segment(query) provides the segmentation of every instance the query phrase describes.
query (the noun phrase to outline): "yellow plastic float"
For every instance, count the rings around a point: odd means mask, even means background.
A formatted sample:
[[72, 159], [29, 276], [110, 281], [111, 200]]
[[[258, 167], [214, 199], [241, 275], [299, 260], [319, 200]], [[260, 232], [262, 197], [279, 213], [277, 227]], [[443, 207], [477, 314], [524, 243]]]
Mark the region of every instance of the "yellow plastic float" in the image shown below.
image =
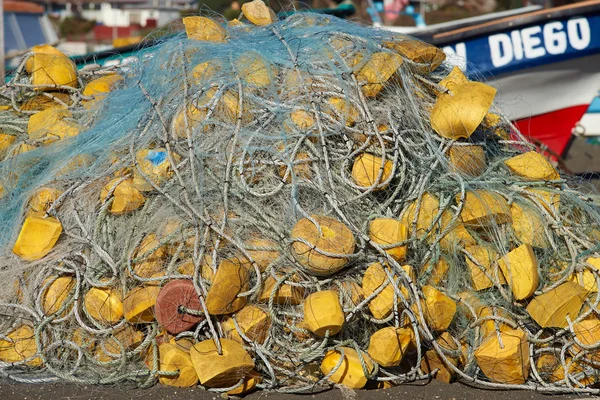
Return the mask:
[[53, 217], [44, 217], [42, 213], [37, 214], [33, 213], [26, 217], [20, 232], [13, 247], [13, 253], [25, 260], [30, 261], [38, 260], [44, 257], [53, 249], [59, 238], [62, 232], [62, 226], [59, 220]]
[[[408, 228], [402, 221], [390, 218], [377, 218], [372, 220], [369, 226], [369, 235], [371, 240], [377, 244], [382, 246], [386, 246], [406, 241], [408, 238]], [[385, 249], [383, 250], [397, 261], [402, 261], [406, 256], [407, 244], [401, 244], [401, 245]]]
[[212, 315], [217, 315], [230, 314], [236, 312], [246, 305], [247, 301], [247, 297], [238, 297], [239, 294], [248, 290], [249, 278], [247, 267], [236, 260], [225, 259], [221, 261], [218, 268], [206, 297], [205, 301], [208, 312]]
[[536, 257], [531, 246], [527, 244], [523, 244], [510, 252], [499, 260], [498, 264], [506, 280], [511, 288], [513, 295], [516, 300], [523, 300], [528, 298], [533, 295], [539, 284], [539, 280], [538, 265]]
[[178, 387], [191, 387], [197, 385], [198, 381], [198, 377], [189, 353], [175, 345], [170, 343], [163, 343], [159, 345], [160, 370], [167, 372], [178, 372], [175, 376], [169, 375], [159, 375], [159, 382], [166, 385]]
[[408, 328], [403, 328], [387, 327], [377, 331], [371, 335], [368, 348], [368, 355], [382, 367], [391, 367], [399, 365], [414, 339], [414, 333], [412, 329]]
[[[239, 328], [249, 340], [261, 344], [265, 341], [271, 325], [271, 318], [269, 314], [260, 307], [250, 304], [237, 311], [234, 316]], [[233, 317], [227, 317], [222, 323], [223, 330], [226, 337], [239, 343], [244, 345], [244, 341], [236, 328]]]
[[375, 97], [383, 88], [385, 84], [396, 72], [402, 65], [403, 61], [402, 57], [396, 53], [392, 52], [377, 52], [372, 54], [371, 58], [367, 61], [357, 74], [356, 77], [359, 82], [363, 84], [361, 90], [366, 97]]
[[154, 311], [154, 307], [160, 288], [157, 286], [139, 286], [129, 291], [123, 300], [123, 310], [125, 319], [133, 323], [150, 323], [155, 320]]
[[543, 328], [551, 327], [564, 328], [568, 326], [567, 319], [567, 315], [573, 321], [578, 315], [588, 292], [585, 288], [573, 282], [565, 282], [559, 286], [533, 298], [526, 308], [529, 315]]
[[44, 53], [35, 53], [32, 57], [32, 63], [31, 82], [37, 90], [45, 91], [58, 89], [60, 85], [76, 88], [79, 86], [75, 64], [67, 57], [64, 54], [60, 55]]
[[98, 322], [115, 323], [119, 321], [123, 316], [123, 308], [122, 297], [118, 290], [111, 288], [93, 287], [84, 295], [84, 305], [88, 314]]
[[[50, 284], [45, 291], [42, 302], [42, 307], [45, 315], [49, 315], [57, 313], [63, 306], [74, 287], [76, 282], [74, 278], [70, 276], [60, 276]], [[48, 279], [43, 282], [46, 283]]]
[[[291, 231], [291, 239], [301, 239], [311, 244], [309, 245], [295, 240], [292, 245], [292, 251], [294, 256], [299, 263], [311, 273], [318, 276], [326, 276], [334, 274], [343, 268], [349, 261], [347, 256], [353, 254], [355, 247], [355, 240], [353, 235], [349, 228], [341, 222], [331, 217], [320, 215], [312, 215], [310, 218], [316, 222], [318, 226], [306, 217], [298, 221]], [[331, 253], [331, 255], [322, 254], [321, 252]]]
[[[483, 190], [467, 191], [466, 193], [463, 208], [461, 213], [461, 217], [464, 224], [470, 227], [477, 228], [483, 228], [487, 226], [503, 224], [511, 221], [510, 207], [505, 199], [499, 194]], [[456, 201], [460, 202], [460, 193], [456, 197]]]
[[42, 360], [38, 357], [33, 358], [37, 354], [38, 350], [35, 340], [34, 330], [28, 325], [20, 325], [5, 336], [10, 340], [0, 339], [0, 361], [7, 363], [22, 363], [34, 367], [38, 367], [42, 365]]
[[213, 42], [222, 43], [226, 42], [227, 33], [225, 29], [218, 23], [209, 18], [198, 16], [183, 17], [183, 21], [188, 39]]
[[201, 384], [208, 387], [229, 387], [234, 385], [241, 379], [247, 377], [254, 368], [254, 363], [252, 358], [238, 342], [228, 339], [220, 339], [222, 354], [219, 353], [213, 339], [208, 339], [194, 345], [190, 350], [191, 359]]
[[497, 335], [492, 334], [476, 349], [474, 354], [478, 365], [486, 376], [494, 382], [506, 384], [524, 384], [528, 377], [530, 369], [529, 344], [526, 333], [521, 330], [508, 330], [510, 331], [501, 332]]
[[560, 175], [556, 170], [543, 155], [535, 151], [531, 151], [529, 152], [518, 155], [507, 160], [504, 163], [513, 174], [524, 178], [528, 180], [556, 180], [560, 179]]
[[452, 145], [447, 153], [451, 170], [467, 177], [476, 177], [482, 174], [487, 169], [485, 152], [482, 146], [476, 145]]
[[385, 190], [389, 185], [389, 183], [383, 183], [388, 181], [393, 171], [393, 163], [389, 160], [384, 160], [380, 157], [367, 153], [361, 153], [355, 160], [352, 169], [352, 177], [357, 185], [365, 189], [373, 187], [373, 191]]
[[343, 310], [339, 300], [338, 293], [332, 290], [324, 290], [312, 294], [307, 297], [304, 302], [304, 323], [309, 330], [318, 336], [323, 337], [329, 332], [330, 336], [336, 335], [342, 328], [345, 322], [345, 318]]
[[273, 23], [279, 20], [273, 10], [266, 5], [263, 1], [259, 0], [253, 0], [253, 1], [245, 3], [241, 7], [243, 15], [253, 24], [259, 26], [265, 26]]
[[102, 188], [100, 198], [102, 202], [106, 201], [109, 193], [114, 188], [113, 195], [113, 201], [110, 207], [110, 212], [117, 215], [124, 214], [138, 209], [145, 204], [145, 196], [137, 189], [133, 183], [133, 179], [129, 179], [115, 178]]
[[[328, 378], [334, 382], [346, 386], [352, 389], [361, 389], [366, 385], [368, 378], [368, 374], [372, 373], [374, 368], [373, 363], [368, 354], [361, 352], [361, 355], [365, 363], [367, 371], [363, 370], [358, 354], [355, 349], [348, 347], [342, 347], [337, 350], [331, 350], [326, 353], [321, 363], [320, 369], [323, 374], [327, 375], [333, 371], [336, 366], [340, 364], [336, 371]], [[342, 358], [342, 350], [343, 352], [343, 361]]]

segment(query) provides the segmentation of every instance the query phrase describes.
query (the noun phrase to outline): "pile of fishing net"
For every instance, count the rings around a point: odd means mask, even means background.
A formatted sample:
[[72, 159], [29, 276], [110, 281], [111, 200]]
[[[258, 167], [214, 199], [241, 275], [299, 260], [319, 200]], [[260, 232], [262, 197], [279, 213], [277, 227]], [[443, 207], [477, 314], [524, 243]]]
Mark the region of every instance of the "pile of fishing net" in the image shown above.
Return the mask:
[[69, 59], [49, 46], [36, 47], [26, 58], [2, 92], [0, 148], [2, 157], [0, 219], [2, 227], [0, 350], [0, 370], [5, 377], [25, 382], [61, 380], [90, 384], [125, 382], [203, 387], [213, 391], [242, 394], [256, 388], [292, 392], [311, 392], [337, 385], [350, 388], [385, 387], [432, 377], [494, 387], [562, 391], [593, 391], [600, 365], [599, 274], [600, 215], [586, 196], [570, 188], [553, 166], [529, 145], [493, 105], [495, 89], [467, 79], [458, 68], [452, 69], [439, 49], [407, 37], [316, 14], [297, 14], [281, 21], [259, 0], [243, 6], [243, 17], [227, 24], [204, 17], [184, 18], [185, 30], [138, 54], [139, 61], [120, 68], [91, 66], [77, 72]]

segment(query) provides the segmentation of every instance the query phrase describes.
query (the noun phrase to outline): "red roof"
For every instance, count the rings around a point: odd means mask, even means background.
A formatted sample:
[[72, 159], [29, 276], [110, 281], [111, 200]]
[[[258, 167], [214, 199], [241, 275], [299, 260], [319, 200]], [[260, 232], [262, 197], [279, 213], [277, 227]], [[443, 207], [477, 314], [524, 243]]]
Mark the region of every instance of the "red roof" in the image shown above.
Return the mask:
[[44, 13], [44, 8], [42, 5], [36, 4], [32, 2], [15, 0], [5, 0], [3, 5], [5, 12], [12, 12], [35, 13]]

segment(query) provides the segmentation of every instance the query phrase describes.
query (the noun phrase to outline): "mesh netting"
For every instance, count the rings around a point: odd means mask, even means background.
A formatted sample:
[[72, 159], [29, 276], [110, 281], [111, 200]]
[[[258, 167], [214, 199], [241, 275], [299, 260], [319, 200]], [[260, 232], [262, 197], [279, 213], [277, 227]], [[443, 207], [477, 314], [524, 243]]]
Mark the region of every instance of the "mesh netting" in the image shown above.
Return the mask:
[[572, 189], [492, 105], [495, 91], [443, 63], [443, 52], [414, 39], [320, 15], [298, 13], [283, 21], [256, 18], [248, 9], [249, 24], [212, 25], [208, 19], [187, 19], [188, 34], [180, 33], [138, 54], [139, 61], [121, 68], [88, 67], [58, 84], [51, 70], [62, 65], [61, 55], [28, 54], [2, 94], [6, 105], [0, 115], [3, 195], [0, 206], [3, 250], [0, 273], [3, 283], [0, 328], [0, 370], [6, 377], [27, 382], [61, 380], [102, 384], [131, 381], [141, 386], [163, 383], [178, 386], [201, 385], [209, 390], [241, 394], [253, 388], [307, 393], [339, 384], [352, 388], [383, 387], [432, 377], [496, 387], [562, 391], [590, 391], [598, 373], [600, 334], [598, 315], [598, 212], [584, 195]]

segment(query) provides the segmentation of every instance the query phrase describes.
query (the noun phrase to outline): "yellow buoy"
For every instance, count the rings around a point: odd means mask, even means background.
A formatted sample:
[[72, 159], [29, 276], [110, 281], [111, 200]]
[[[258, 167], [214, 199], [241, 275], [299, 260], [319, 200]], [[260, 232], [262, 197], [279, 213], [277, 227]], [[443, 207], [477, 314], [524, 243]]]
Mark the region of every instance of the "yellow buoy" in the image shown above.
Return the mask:
[[157, 286], [143, 286], [134, 288], [128, 292], [123, 300], [123, 310], [125, 318], [130, 322], [135, 323], [150, 323], [155, 320], [154, 311], [154, 307], [160, 288]]
[[[435, 375], [435, 379], [446, 383], [450, 383], [456, 378], [456, 373], [453, 367], [457, 367], [459, 362], [458, 358], [445, 354], [445, 359], [441, 357], [439, 353], [434, 348], [426, 351], [420, 364], [421, 370], [425, 373], [430, 373], [434, 370], [439, 369]], [[458, 351], [458, 347], [451, 335], [447, 332], [443, 332], [436, 341], [440, 347], [444, 348], [447, 351], [454, 352]]]
[[482, 146], [474, 145], [452, 145], [447, 153], [450, 165], [450, 169], [467, 177], [476, 177], [482, 174], [486, 168], [486, 159], [485, 152]]
[[13, 247], [13, 253], [25, 260], [32, 261], [40, 259], [47, 255], [54, 247], [58, 240], [62, 232], [62, 225], [58, 219], [51, 217], [44, 218], [42, 214], [32, 214], [26, 217], [20, 232]]
[[292, 252], [297, 261], [310, 272], [318, 276], [327, 276], [335, 273], [343, 268], [349, 261], [347, 257], [353, 253], [355, 248], [355, 240], [352, 231], [345, 225], [341, 222], [331, 217], [319, 215], [312, 215], [311, 218], [317, 225], [307, 218], [300, 219], [291, 231], [291, 239], [300, 239], [309, 243], [309, 245], [299, 241], [294, 241], [292, 245]]
[[315, 120], [311, 113], [304, 110], [295, 110], [290, 113], [290, 119], [298, 128], [302, 129], [306, 129], [310, 128], [315, 124]]
[[[133, 169], [133, 184], [136, 189], [147, 192], [154, 190], [153, 184], [159, 187], [169, 180], [173, 174], [171, 164], [168, 158], [167, 150], [163, 148], [145, 149], [139, 150], [136, 154], [136, 161], [139, 168]], [[179, 156], [173, 155], [174, 161], [178, 160]]]
[[[37, 45], [32, 47], [30, 51], [35, 54], [48, 54], [56, 56], [61, 57], [67, 58], [67, 56], [59, 50], [52, 46], [47, 44]], [[34, 60], [33, 56], [27, 60], [25, 65], [25, 69], [27, 73], [32, 73], [34, 69]]]
[[0, 361], [7, 363], [16, 363], [25, 361], [25, 364], [34, 367], [42, 366], [42, 360], [38, 357], [32, 358], [39, 352], [35, 340], [35, 336], [32, 327], [25, 325], [21, 325], [6, 335], [6, 337], [10, 340], [0, 339]]
[[[439, 200], [433, 195], [426, 191], [421, 198], [414, 201], [401, 213], [400, 219], [404, 225], [408, 227], [409, 234], [412, 235], [414, 231], [419, 238], [426, 236], [428, 231], [433, 232], [434, 228], [433, 224], [440, 208]], [[417, 209], [419, 210], [417, 214]]]
[[123, 309], [122, 296], [116, 289], [110, 288], [93, 287], [85, 294], [84, 301], [85, 308], [88, 314], [97, 321], [102, 322], [115, 323], [121, 320], [123, 316]]
[[368, 355], [382, 367], [389, 367], [398, 366], [410, 345], [414, 339], [414, 333], [412, 329], [408, 328], [403, 328], [387, 327], [377, 331], [372, 334], [369, 342]]
[[166, 385], [178, 387], [191, 387], [197, 385], [198, 381], [198, 377], [190, 356], [188, 353], [175, 345], [170, 343], [163, 343], [159, 345], [160, 370], [167, 372], [177, 372], [177, 375], [159, 375], [159, 382]]
[[246, 351], [240, 343], [229, 339], [220, 339], [222, 354], [219, 353], [213, 339], [208, 339], [194, 345], [190, 350], [191, 359], [201, 384], [208, 387], [229, 387], [234, 385], [241, 379], [247, 377], [254, 367], [254, 363], [251, 357]]
[[31, 82], [35, 87], [36, 90], [52, 90], [59, 86], [67, 86], [75, 88], [79, 87], [75, 64], [68, 58], [63, 55], [37, 53], [32, 56], [33, 61], [32, 72], [32, 78]]
[[[355, 349], [348, 347], [341, 347], [337, 350], [331, 350], [326, 353], [320, 367], [321, 371], [324, 375], [328, 375], [339, 365], [335, 372], [328, 378], [333, 382], [338, 383], [353, 389], [361, 389], [367, 384], [368, 376], [372, 373], [374, 368], [373, 363], [367, 353], [360, 352], [365, 364], [366, 372], [362, 367], [359, 356]], [[343, 352], [343, 360], [342, 357], [342, 350]]]
[[540, 213], [534, 207], [514, 202], [510, 207], [513, 231], [516, 237], [521, 243], [530, 245], [534, 247], [545, 248], [548, 246], [548, 240], [545, 235], [544, 222]]
[[263, 26], [271, 24], [277, 21], [277, 17], [272, 9], [267, 6], [262, 0], [253, 0], [253, 1], [245, 3], [241, 6], [243, 15], [253, 24], [259, 26]]
[[65, 120], [65, 118], [73, 118], [72, 112], [64, 108], [55, 107], [38, 112], [30, 117], [28, 124], [28, 134], [31, 139], [39, 139], [44, 138], [49, 142], [66, 139], [78, 135], [83, 127], [72, 121]]
[[269, 64], [259, 53], [252, 51], [247, 51], [239, 56], [236, 61], [236, 66], [240, 77], [245, 83], [259, 88], [263, 88], [270, 85], [274, 76], [276, 76], [276, 71], [274, 71], [274, 67]]
[[227, 32], [219, 23], [209, 18], [198, 16], [183, 17], [183, 21], [188, 39], [221, 43], [226, 42]]
[[497, 335], [492, 334], [476, 349], [474, 354], [478, 365], [482, 371], [491, 381], [506, 384], [524, 384], [529, 375], [530, 364], [529, 351], [529, 344], [526, 333], [520, 329], [501, 332]]
[[437, 47], [416, 39], [401, 38], [403, 39], [399, 41], [392, 41], [384, 42], [383, 45], [388, 48], [392, 49], [418, 65], [413, 66], [419, 72], [424, 73], [428, 73], [433, 71], [442, 64], [446, 57], [444, 52]]
[[348, 99], [340, 97], [330, 97], [327, 101], [330, 108], [330, 112], [331, 116], [335, 119], [341, 118], [341, 122], [344, 122], [346, 126], [352, 126], [359, 120], [360, 116], [360, 111], [352, 102], [348, 101]]
[[[424, 317], [427, 324], [430, 329], [438, 331], [446, 330], [450, 325], [456, 312], [457, 307], [455, 302], [449, 297], [432, 286], [426, 284], [422, 289], [424, 300], [421, 301], [421, 305]], [[413, 311], [417, 312], [416, 306], [413, 306]]]
[[[42, 307], [46, 315], [56, 314], [63, 306], [74, 287], [76, 282], [74, 278], [69, 276], [60, 276], [50, 284], [45, 291], [42, 302]], [[47, 280], [43, 282], [47, 283]]]
[[0, 160], [4, 158], [4, 157], [8, 151], [9, 148], [13, 145], [16, 140], [16, 136], [4, 133], [0, 133]]
[[247, 303], [247, 297], [237, 297], [239, 293], [247, 291], [249, 283], [249, 278], [247, 266], [236, 260], [225, 259], [221, 261], [218, 268], [205, 300], [208, 312], [212, 315], [220, 315], [233, 313], [241, 309]]
[[527, 244], [523, 244], [510, 252], [499, 260], [498, 264], [503, 274], [511, 289], [516, 300], [523, 300], [529, 298], [535, 291], [539, 285], [538, 262], [531, 246]]
[[[371, 240], [377, 244], [383, 246], [387, 246], [406, 241], [408, 238], [408, 230], [406, 225], [402, 221], [389, 218], [377, 218], [372, 220], [369, 226], [369, 235]], [[398, 262], [405, 258], [407, 248], [406, 243], [383, 250]]]
[[[268, 303], [272, 294], [274, 297], [274, 303], [279, 304], [296, 305], [301, 304], [304, 298], [305, 289], [300, 286], [296, 286], [285, 283], [280, 285], [273, 295], [273, 292], [275, 287], [276, 281], [273, 276], [268, 276], [264, 282], [263, 290], [258, 300], [263, 303]], [[288, 280], [295, 281], [294, 277], [292, 277]]]
[[110, 207], [110, 212], [117, 215], [124, 214], [139, 209], [145, 202], [145, 196], [133, 185], [133, 179], [129, 179], [115, 178], [109, 182], [106, 186], [104, 186], [101, 192], [100, 198], [102, 202], [106, 201], [109, 193], [114, 187], [113, 196], [113, 201]]
[[466, 247], [466, 252], [475, 260], [473, 261], [469, 256], [465, 255], [465, 261], [470, 270], [471, 280], [473, 289], [477, 291], [487, 289], [495, 285], [493, 282], [497, 280], [498, 284], [505, 284], [506, 282], [504, 276], [500, 271], [497, 264], [498, 255], [496, 251], [490, 247], [486, 247], [478, 245], [471, 245]]
[[[363, 276], [362, 283], [362, 290], [365, 297], [369, 297], [383, 285], [385, 284], [384, 289], [380, 292], [369, 302], [368, 306], [371, 313], [375, 318], [380, 319], [386, 318], [402, 300], [399, 295], [397, 299], [397, 303], [394, 303], [395, 289], [399, 288], [405, 298], [409, 298], [409, 292], [407, 288], [398, 284], [399, 278], [395, 275], [390, 273], [393, 283], [390, 283], [388, 275], [381, 264], [378, 262], [368, 266]], [[414, 272], [411, 266], [406, 265], [402, 267], [413, 283], [415, 279]]]
[[551, 327], [564, 328], [568, 326], [567, 319], [567, 315], [572, 320], [576, 319], [587, 295], [588, 291], [583, 287], [573, 282], [565, 282], [557, 287], [533, 298], [527, 307], [528, 314], [543, 328]]
[[[262, 344], [265, 341], [271, 326], [271, 317], [265, 310], [255, 305], [247, 305], [233, 315], [238, 326], [245, 336], [253, 342]], [[229, 317], [222, 321], [223, 330], [226, 337], [239, 343], [244, 344], [243, 340], [235, 326], [233, 317]]]
[[456, 85], [460, 85], [469, 81], [468, 79], [459, 67], [454, 66], [448, 75], [439, 82], [439, 85], [447, 89], [452, 91]]
[[342, 328], [345, 321], [344, 313], [341, 305], [339, 301], [338, 293], [331, 290], [324, 290], [312, 294], [307, 297], [304, 302], [304, 325], [317, 336], [324, 337], [328, 331], [330, 336], [336, 335]]
[[488, 85], [478, 82], [466, 82], [459, 85], [455, 85], [452, 92], [439, 94], [430, 115], [430, 120], [432, 128], [441, 136], [445, 138], [454, 140], [462, 138], [469, 138], [483, 120], [492, 104], [497, 90]]
[[390, 52], [377, 52], [372, 54], [370, 58], [359, 71], [356, 76], [358, 81], [364, 85], [361, 88], [366, 97], [375, 97], [383, 88], [385, 84], [396, 72], [401, 66], [403, 62], [402, 57], [396, 53]]
[[361, 153], [355, 160], [352, 169], [352, 177], [357, 185], [366, 189], [372, 187], [374, 191], [386, 189], [389, 185], [388, 179], [389, 180], [393, 171], [393, 163], [389, 160], [384, 160], [380, 157], [367, 153]]
[[560, 179], [560, 175], [556, 170], [543, 155], [535, 151], [531, 151], [511, 158], [505, 161], [504, 163], [513, 174], [524, 178], [528, 180], [556, 180]]
[[83, 95], [86, 96], [103, 97], [102, 94], [109, 93], [116, 85], [119, 82], [123, 79], [120, 75], [115, 74], [111, 74], [97, 78], [89, 82], [85, 87], [83, 91]]
[[63, 192], [55, 188], [49, 187], [43, 187], [34, 192], [34, 193], [29, 200], [28, 205], [30, 212], [37, 213], [46, 213], [51, 206], [60, 196]]
[[269, 265], [280, 257], [279, 248], [277, 243], [269, 239], [257, 237], [253, 237], [245, 242], [246, 247], [259, 248], [266, 248], [266, 250], [247, 250], [249, 255], [259, 268], [261, 272], [264, 272]]
[[[461, 213], [461, 217], [464, 224], [476, 228], [482, 228], [487, 226], [501, 224], [511, 222], [510, 208], [506, 200], [500, 195], [492, 192], [480, 190], [466, 192], [463, 208]], [[456, 201], [460, 202], [460, 194], [456, 196]]]

